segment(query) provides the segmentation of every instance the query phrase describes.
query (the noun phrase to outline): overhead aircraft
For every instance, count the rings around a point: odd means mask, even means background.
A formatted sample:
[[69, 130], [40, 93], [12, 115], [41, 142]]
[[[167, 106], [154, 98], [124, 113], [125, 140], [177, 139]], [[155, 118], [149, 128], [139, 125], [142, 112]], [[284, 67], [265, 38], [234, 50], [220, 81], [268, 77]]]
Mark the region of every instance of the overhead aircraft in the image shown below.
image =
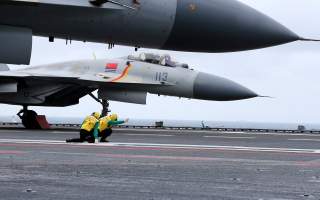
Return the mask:
[[[193, 70], [188, 65], [175, 61], [168, 55], [160, 55], [147, 53], [143, 53], [139, 56], [131, 56], [115, 59], [86, 60], [65, 62], [26, 68], [18, 70], [10, 71], [6, 65], [2, 65], [0, 75], [0, 103], [15, 105], [22, 105], [23, 109], [18, 114], [21, 118], [23, 123], [26, 128], [40, 128], [37, 119], [37, 113], [31, 110], [28, 110], [28, 106], [38, 106], [63, 107], [78, 104], [80, 98], [89, 95], [102, 104], [104, 115], [108, 112], [109, 105], [108, 100], [140, 104], [146, 104], [147, 93], [205, 100], [220, 101], [229, 101], [247, 99], [259, 96], [252, 91], [230, 80], [213, 75]], [[98, 89], [98, 97], [92, 94]]]
[[0, 63], [15, 64], [29, 64], [32, 50], [32, 35], [47, 37], [51, 43], [56, 38], [62, 38], [68, 41], [72, 40], [108, 43], [111, 49], [115, 44], [131, 46], [181, 51], [204, 52], [231, 52], [263, 48], [304, 39], [300, 37], [279, 23], [254, 9], [236, 0], [111, 0], [0, 0]]

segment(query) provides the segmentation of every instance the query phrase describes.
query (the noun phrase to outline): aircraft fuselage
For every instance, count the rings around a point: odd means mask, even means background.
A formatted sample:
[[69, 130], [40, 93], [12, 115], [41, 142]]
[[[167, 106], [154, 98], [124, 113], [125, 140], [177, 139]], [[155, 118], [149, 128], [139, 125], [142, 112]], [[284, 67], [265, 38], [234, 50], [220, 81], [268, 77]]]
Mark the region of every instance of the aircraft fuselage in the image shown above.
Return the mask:
[[43, 0], [44, 3], [36, 3], [28, 5], [21, 3], [0, 3], [0, 24], [14, 26], [30, 28], [35, 36], [49, 36], [76, 40], [117, 44], [142, 47], [183, 51], [206, 52], [227, 52], [254, 49], [277, 45], [297, 40], [298, 36], [268, 17], [253, 9], [237, 1], [231, 0], [199, 0], [195, 2], [191, 0], [139, 0], [141, 5], [134, 5], [133, 0], [122, 0], [121, 2], [136, 8], [135, 10], [114, 8], [109, 4], [105, 4], [101, 7], [94, 7], [87, 0], [69, 1], [65, 3], [59, 0], [51, 1]]

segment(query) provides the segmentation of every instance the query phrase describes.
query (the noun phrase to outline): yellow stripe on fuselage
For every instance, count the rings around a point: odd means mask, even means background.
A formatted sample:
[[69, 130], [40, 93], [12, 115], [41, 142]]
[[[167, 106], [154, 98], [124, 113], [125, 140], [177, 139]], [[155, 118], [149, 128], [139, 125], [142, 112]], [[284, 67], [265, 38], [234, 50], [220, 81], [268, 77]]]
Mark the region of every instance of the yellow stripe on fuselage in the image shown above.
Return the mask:
[[111, 82], [117, 82], [127, 77], [129, 73], [129, 71], [132, 67], [131, 63], [130, 65], [127, 66], [124, 70], [121, 75], [112, 80]]

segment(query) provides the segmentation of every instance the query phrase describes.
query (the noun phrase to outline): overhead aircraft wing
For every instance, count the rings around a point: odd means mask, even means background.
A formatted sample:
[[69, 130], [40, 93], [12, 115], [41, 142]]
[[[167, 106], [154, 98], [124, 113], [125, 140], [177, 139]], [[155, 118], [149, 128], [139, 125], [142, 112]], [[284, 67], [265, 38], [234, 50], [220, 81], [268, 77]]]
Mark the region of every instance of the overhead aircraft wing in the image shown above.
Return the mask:
[[48, 5], [70, 6], [85, 7], [91, 7], [109, 9], [113, 9], [117, 10], [122, 9], [136, 9], [136, 8], [122, 3], [117, 0], [102, 0], [104, 1], [96, 0], [0, 0], [0, 5], [3, 4], [24, 5], [32, 5], [36, 6], [41, 4]]

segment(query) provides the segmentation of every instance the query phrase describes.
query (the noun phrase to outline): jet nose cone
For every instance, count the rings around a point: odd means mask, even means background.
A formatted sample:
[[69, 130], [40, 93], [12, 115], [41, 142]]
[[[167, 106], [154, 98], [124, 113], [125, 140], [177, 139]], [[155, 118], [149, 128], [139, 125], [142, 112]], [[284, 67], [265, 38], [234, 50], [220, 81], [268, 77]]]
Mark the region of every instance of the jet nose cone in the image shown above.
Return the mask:
[[257, 97], [258, 95], [252, 91], [230, 80], [220, 77], [204, 73], [199, 73], [196, 78], [195, 80], [194, 87], [194, 98], [199, 99], [207, 100], [222, 101], [230, 101], [246, 99]]
[[[284, 26], [273, 19], [269, 17], [246, 5], [242, 5], [242, 13], [247, 13], [240, 16], [238, 16], [239, 22], [235, 28], [235, 33], [238, 31], [239, 33], [242, 32], [242, 34], [234, 34], [235, 37], [238, 42], [236, 46], [239, 48], [246, 43], [248, 44], [247, 48], [250, 49], [262, 48], [267, 47], [279, 45], [299, 40], [300, 38], [299, 36]], [[239, 24], [243, 24], [242, 26]]]
[[238, 1], [232, 0], [186, 0], [182, 1], [178, 1], [178, 5], [175, 23], [170, 36], [164, 47], [179, 50], [183, 50], [203, 52], [228, 52], [248, 50], [269, 47], [295, 41], [301, 39], [296, 34], [274, 20], [258, 11]]

